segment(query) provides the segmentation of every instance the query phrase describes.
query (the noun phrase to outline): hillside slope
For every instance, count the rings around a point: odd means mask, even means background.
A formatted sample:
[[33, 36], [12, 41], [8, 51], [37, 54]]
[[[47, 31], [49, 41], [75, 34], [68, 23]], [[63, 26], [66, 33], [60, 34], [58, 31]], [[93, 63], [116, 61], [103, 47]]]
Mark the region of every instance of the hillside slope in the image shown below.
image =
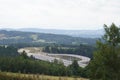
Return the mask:
[[20, 43], [50, 43], [65, 44], [70, 44], [68, 45], [73, 44], [78, 44], [76, 45], [83, 44], [93, 44], [91, 45], [95, 44], [96, 39], [88, 38], [73, 37], [65, 35], [50, 34], [46, 33], [42, 33], [28, 32], [15, 31], [11, 31], [1, 30], [0, 33], [0, 44], [5, 44]]

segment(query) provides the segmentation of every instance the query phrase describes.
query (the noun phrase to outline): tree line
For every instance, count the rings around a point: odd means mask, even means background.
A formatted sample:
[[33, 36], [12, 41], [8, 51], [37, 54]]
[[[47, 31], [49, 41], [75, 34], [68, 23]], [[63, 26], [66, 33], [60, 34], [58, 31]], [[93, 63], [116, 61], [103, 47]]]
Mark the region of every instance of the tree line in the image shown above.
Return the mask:
[[[61, 76], [82, 76], [83, 74], [82, 75], [83, 68], [79, 67], [78, 63], [76, 62], [78, 61], [74, 61], [73, 64], [72, 64], [69, 66], [68, 67], [64, 66], [64, 64], [63, 63], [59, 63], [59, 62], [55, 60], [54, 62], [50, 63], [50, 62], [33, 59], [35, 58], [31, 56], [32, 57], [28, 57], [24, 51], [22, 54], [16, 57], [0, 57], [0, 69], [1, 71], [14, 72], [26, 73], [33, 74], [33, 73], [36, 74], [44, 74], [48, 75]], [[80, 73], [82, 74], [79, 74]]]
[[6, 46], [2, 45], [0, 47], [0, 56], [18, 56], [19, 55], [17, 51], [17, 48], [13, 47], [14, 46], [10, 46], [4, 45]]
[[53, 53], [60, 54], [58, 53], [65, 54], [73, 54], [85, 56], [92, 58], [93, 54], [93, 52], [95, 49], [95, 47], [93, 46], [86, 45], [80, 44], [82, 45], [71, 47], [72, 46], [65, 47], [57, 45], [52, 45], [46, 46], [43, 48], [43, 52]]

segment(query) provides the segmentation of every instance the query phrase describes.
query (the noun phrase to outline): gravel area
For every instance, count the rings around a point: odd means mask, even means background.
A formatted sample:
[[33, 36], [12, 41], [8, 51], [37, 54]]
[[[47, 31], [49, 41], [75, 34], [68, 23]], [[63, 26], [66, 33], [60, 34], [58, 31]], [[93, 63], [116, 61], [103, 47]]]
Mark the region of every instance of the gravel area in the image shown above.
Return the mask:
[[[34, 58], [46, 61], [52, 62], [56, 59], [61, 62], [63, 62], [65, 66], [68, 66], [73, 63], [71, 62], [73, 61], [65, 59], [57, 57], [55, 56], [60, 56], [71, 57], [69, 58], [73, 57], [76, 58], [80, 58], [80, 60], [78, 60], [78, 63], [80, 67], [84, 67], [87, 66], [90, 60], [90, 58], [84, 56], [69, 54], [58, 54], [50, 53], [46, 53], [41, 51], [39, 52], [35, 51], [35, 52], [32, 51], [32, 54], [30, 50], [32, 49], [31, 48], [21, 48], [23, 49], [19, 49], [18, 52], [21, 53], [24, 51], [26, 52], [28, 56], [31, 56], [32, 55]], [[38, 50], [39, 48], [34, 47], [33, 46], [32, 50], [35, 49], [33, 50]]]

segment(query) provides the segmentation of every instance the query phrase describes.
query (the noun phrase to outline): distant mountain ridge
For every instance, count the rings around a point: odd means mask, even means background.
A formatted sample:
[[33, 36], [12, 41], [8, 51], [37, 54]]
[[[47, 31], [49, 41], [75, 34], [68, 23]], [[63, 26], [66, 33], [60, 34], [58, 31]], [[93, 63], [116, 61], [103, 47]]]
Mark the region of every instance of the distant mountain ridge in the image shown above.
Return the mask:
[[76, 45], [83, 44], [95, 44], [96, 40], [97, 39], [87, 38], [73, 37], [71, 36], [59, 34], [44, 33], [31, 32], [19, 31], [14, 31], [0, 30], [0, 44], [4, 44], [19, 43], [50, 43], [65, 44], [78, 44]]
[[104, 33], [103, 29], [95, 30], [65, 30], [51, 29], [44, 29], [30, 28], [21, 28], [23, 29], [19, 29], [18, 31], [22, 31], [33, 32], [46, 33], [59, 34], [69, 35], [74, 37], [78, 37], [89, 38], [100, 38]]
[[15, 31], [14, 30], [18, 31], [31, 32], [44, 33], [57, 34], [67, 35], [75, 37], [79, 37], [88, 38], [99, 38], [104, 34], [104, 30], [103, 29], [93, 30], [65, 30], [51, 29], [46, 29], [32, 28], [28, 28], [14, 29], [6, 28], [1, 30]]

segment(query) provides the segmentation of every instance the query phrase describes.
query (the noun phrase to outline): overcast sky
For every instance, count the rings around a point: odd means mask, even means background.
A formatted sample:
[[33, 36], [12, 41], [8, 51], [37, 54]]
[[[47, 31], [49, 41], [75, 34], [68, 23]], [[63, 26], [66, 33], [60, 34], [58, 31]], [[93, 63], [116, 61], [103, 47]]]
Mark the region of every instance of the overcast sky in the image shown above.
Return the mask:
[[120, 24], [120, 0], [0, 0], [0, 28], [40, 28], [59, 29], [98, 29], [103, 28], [103, 24], [105, 24], [110, 25], [113, 21], [118, 27]]

